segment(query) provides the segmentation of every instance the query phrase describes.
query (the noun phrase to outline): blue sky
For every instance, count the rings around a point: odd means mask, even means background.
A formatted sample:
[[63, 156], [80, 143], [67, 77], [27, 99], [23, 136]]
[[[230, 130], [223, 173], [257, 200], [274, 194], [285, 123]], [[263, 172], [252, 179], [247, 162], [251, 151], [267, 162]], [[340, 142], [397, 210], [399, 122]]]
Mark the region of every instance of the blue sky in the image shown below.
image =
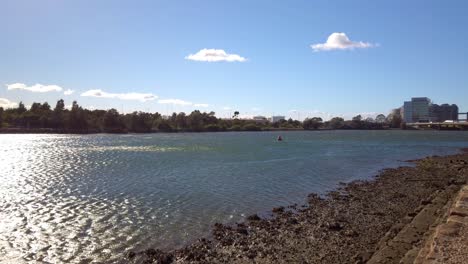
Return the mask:
[[[75, 99], [80, 105], [102, 109], [115, 108], [126, 112], [134, 110], [168, 112], [193, 110], [214, 111], [220, 116], [226, 116], [236, 109], [245, 115], [261, 114], [265, 115], [280, 114], [294, 117], [342, 115], [348, 117], [360, 113], [387, 113], [413, 96], [427, 96], [437, 103], [456, 103], [461, 110], [468, 111], [468, 15], [468, 1], [359, 1], [243, 1], [185, 1], [45, 0], [38, 1], [20, 0], [0, 0], [0, 104], [13, 104], [19, 102], [48, 101], [53, 104], [62, 97], [68, 105]], [[324, 44], [332, 33], [344, 33], [344, 42], [332, 42], [315, 51], [311, 45]], [[203, 61], [203, 49], [215, 49], [208, 58], [231, 59], [235, 61]], [[72, 90], [73, 94], [65, 95], [65, 90]]]

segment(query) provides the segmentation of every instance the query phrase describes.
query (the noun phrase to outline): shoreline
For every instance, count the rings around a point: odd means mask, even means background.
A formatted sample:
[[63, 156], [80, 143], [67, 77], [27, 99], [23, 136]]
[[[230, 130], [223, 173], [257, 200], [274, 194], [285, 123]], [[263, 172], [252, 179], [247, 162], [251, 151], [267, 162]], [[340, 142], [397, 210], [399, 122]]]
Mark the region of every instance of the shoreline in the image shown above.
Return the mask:
[[308, 131], [312, 132], [317, 131], [337, 131], [341, 130], [352, 131], [367, 131], [380, 130], [378, 131], [387, 130], [404, 130], [395, 128], [387, 129], [322, 129], [313, 129], [285, 128], [254, 130], [234, 130], [206, 131], [192, 131], [188, 130], [168, 131], [160, 131], [138, 132], [119, 131], [113, 132], [96, 131], [92, 130], [84, 131], [63, 130], [49, 129], [33, 129], [11, 128], [0, 128], [0, 134], [59, 134], [61, 135], [65, 134], [76, 135], [109, 134], [121, 135], [128, 134], [158, 134], [167, 133], [171, 134], [184, 133], [221, 133], [244, 132], [271, 132], [294, 131]]
[[[273, 208], [271, 218], [263, 219], [256, 215], [249, 216], [244, 222], [229, 225], [215, 224], [211, 232], [210, 238], [202, 238], [183, 248], [166, 251], [155, 249], [127, 253], [125, 261], [133, 263], [295, 263], [365, 263], [369, 261], [377, 263], [397, 263], [401, 260], [408, 264], [415, 258], [427, 238], [430, 224], [419, 219], [431, 219], [431, 221], [440, 221], [444, 214], [443, 208], [454, 196], [468, 179], [468, 148], [463, 148], [459, 154], [444, 156], [433, 156], [409, 161], [416, 165], [383, 170], [370, 180], [358, 180], [345, 184], [321, 197], [315, 194], [309, 194], [307, 204], [301, 206], [295, 205]], [[412, 238], [410, 243], [401, 243], [399, 238], [408, 236], [409, 225], [416, 225], [421, 231]], [[428, 211], [434, 212], [432, 218], [423, 215]], [[394, 245], [390, 251], [388, 243]], [[387, 260], [383, 262], [374, 261], [383, 259]]]
[[317, 129], [283, 128], [278, 128], [255, 130], [239, 130], [199, 131], [182, 130], [174, 131], [150, 131], [146, 132], [122, 131], [109, 131], [87, 130], [88, 131], [71, 130], [61, 129], [63, 130], [41, 128], [37, 129], [9, 128], [0, 128], [0, 134], [38, 134], [81, 135], [108, 134], [122, 135], [129, 134], [152, 134], [171, 133], [169, 134], [178, 133], [221, 133], [244, 132], [276, 132], [299, 131], [315, 132], [324, 131], [455, 131], [453, 132], [467, 131], [460, 129], [413, 129], [409, 128], [405, 129], [397, 128], [362, 129], [350, 129], [352, 128], [338, 129], [325, 128]]

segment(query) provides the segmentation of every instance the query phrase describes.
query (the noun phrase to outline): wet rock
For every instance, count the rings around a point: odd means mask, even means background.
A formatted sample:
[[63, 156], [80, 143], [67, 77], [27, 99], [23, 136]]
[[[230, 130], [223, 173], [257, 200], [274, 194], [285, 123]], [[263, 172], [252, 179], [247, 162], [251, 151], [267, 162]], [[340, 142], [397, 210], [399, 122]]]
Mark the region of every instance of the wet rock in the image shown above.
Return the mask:
[[343, 225], [341, 223], [337, 222], [327, 222], [325, 225], [329, 230], [334, 231], [339, 231], [343, 229]]
[[358, 236], [358, 232], [357, 232], [354, 230], [347, 230], [344, 232], [345, 236], [351, 237], [355, 237]]
[[127, 253], [127, 258], [131, 260], [135, 258], [136, 254], [135, 252], [131, 251]]
[[281, 207], [277, 207], [273, 208], [272, 212], [275, 213], [283, 213], [285, 209], [283, 206], [279, 206]]
[[427, 205], [432, 203], [432, 201], [429, 197], [428, 199], [424, 199], [421, 201], [421, 205]]
[[262, 219], [256, 214], [254, 214], [247, 217], [248, 222], [249, 221], [258, 221]]
[[244, 227], [242, 228], [238, 228], [237, 231], [238, 233], [244, 235], [248, 235], [248, 230]]
[[159, 264], [169, 264], [173, 262], [173, 256], [171, 253], [167, 253], [162, 251], [158, 249], [149, 249], [145, 251], [145, 253], [149, 261], [155, 262]]
[[352, 258], [355, 264], [363, 264], [367, 262], [372, 256], [372, 253], [367, 251], [365, 252], [361, 252], [353, 256], [353, 258]]

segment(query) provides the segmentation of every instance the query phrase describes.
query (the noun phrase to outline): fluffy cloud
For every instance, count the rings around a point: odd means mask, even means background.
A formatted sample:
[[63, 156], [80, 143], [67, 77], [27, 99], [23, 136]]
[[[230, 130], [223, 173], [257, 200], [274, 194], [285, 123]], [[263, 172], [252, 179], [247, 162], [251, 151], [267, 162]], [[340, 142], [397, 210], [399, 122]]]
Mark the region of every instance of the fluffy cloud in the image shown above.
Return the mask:
[[181, 105], [185, 106], [192, 105], [192, 103], [190, 102], [178, 99], [165, 99], [161, 100], [158, 100], [158, 103], [161, 104], [168, 104], [177, 105]]
[[12, 108], [17, 107], [18, 104], [14, 102], [7, 100], [9, 99], [4, 98], [0, 98], [0, 107], [4, 108], [4, 109], [8, 108]]
[[69, 89], [64, 91], [64, 95], [70, 95], [74, 93], [74, 90]]
[[93, 90], [89, 90], [81, 94], [81, 96], [87, 97], [108, 98], [126, 100], [135, 100], [143, 102], [148, 101], [154, 100], [158, 98], [156, 95], [149, 93], [111, 93], [105, 92], [99, 89], [95, 89]]
[[55, 85], [47, 85], [37, 84], [30, 86], [28, 86], [22, 83], [16, 83], [12, 84], [8, 84], [6, 85], [8, 90], [23, 90], [33, 92], [45, 93], [48, 92], [59, 92], [63, 90], [63, 88], [59, 86]]
[[222, 61], [233, 62], [242, 62], [246, 61], [246, 58], [239, 56], [241, 55], [233, 54], [229, 54], [224, 51], [225, 50], [219, 49], [203, 49], [194, 54], [191, 54], [185, 57], [185, 59], [190, 60], [196, 61], [211, 62], [218, 62]]
[[350, 50], [358, 48], [370, 48], [376, 46], [375, 44], [359, 41], [360, 42], [355, 42], [350, 40], [345, 33], [332, 33], [328, 38], [326, 42], [327, 43], [315, 44], [311, 45], [311, 48], [316, 52], [320, 51], [341, 50]]
[[194, 104], [195, 107], [201, 107], [205, 108], [209, 107], [209, 104]]

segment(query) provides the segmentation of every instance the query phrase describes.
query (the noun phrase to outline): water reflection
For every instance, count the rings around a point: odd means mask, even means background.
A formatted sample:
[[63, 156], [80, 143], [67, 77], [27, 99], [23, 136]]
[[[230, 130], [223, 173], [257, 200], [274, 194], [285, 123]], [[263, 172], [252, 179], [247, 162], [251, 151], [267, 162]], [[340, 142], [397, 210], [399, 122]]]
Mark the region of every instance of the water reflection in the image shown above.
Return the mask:
[[319, 192], [332, 188], [339, 182], [370, 176], [383, 167], [402, 165], [399, 161], [427, 155], [453, 153], [459, 147], [468, 145], [468, 134], [460, 133], [387, 131], [371, 132], [332, 132], [315, 133], [299, 132], [283, 133], [285, 141], [278, 145], [272, 133], [169, 134], [145, 135], [0, 135], [0, 261], [19, 263], [32, 261], [80, 263], [93, 259], [104, 262], [118, 261], [127, 250], [153, 246], [165, 248], [180, 246], [208, 232], [210, 226], [216, 222], [238, 221], [250, 213], [265, 210], [277, 205], [299, 202], [311, 191]]

